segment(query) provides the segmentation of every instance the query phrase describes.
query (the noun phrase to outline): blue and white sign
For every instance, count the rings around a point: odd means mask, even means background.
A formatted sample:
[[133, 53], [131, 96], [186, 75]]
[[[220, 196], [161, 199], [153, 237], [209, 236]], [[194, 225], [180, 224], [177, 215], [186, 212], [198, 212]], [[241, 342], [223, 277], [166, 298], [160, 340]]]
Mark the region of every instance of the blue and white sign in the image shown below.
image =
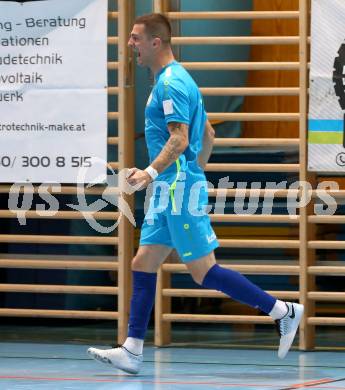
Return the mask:
[[345, 0], [312, 0], [311, 47], [310, 90], [308, 136], [308, 167], [310, 171], [327, 172], [345, 172], [345, 128], [344, 123], [345, 105]]

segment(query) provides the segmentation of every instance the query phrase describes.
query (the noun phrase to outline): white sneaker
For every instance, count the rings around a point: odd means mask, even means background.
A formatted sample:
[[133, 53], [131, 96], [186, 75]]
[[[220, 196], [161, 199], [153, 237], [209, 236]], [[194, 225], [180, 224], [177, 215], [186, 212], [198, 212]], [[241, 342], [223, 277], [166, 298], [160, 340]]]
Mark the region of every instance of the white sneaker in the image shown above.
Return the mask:
[[281, 319], [275, 321], [276, 323], [278, 332], [280, 336], [280, 343], [278, 353], [278, 358], [284, 359], [288, 352], [291, 346], [293, 341], [303, 314], [304, 306], [301, 304], [285, 302], [288, 310], [287, 314]]
[[136, 374], [139, 372], [143, 359], [143, 355], [137, 355], [133, 354], [126, 349], [122, 346], [112, 349], [102, 350], [94, 348], [89, 348], [87, 352], [89, 356], [96, 360], [106, 364], [109, 364], [128, 373], [132, 374]]

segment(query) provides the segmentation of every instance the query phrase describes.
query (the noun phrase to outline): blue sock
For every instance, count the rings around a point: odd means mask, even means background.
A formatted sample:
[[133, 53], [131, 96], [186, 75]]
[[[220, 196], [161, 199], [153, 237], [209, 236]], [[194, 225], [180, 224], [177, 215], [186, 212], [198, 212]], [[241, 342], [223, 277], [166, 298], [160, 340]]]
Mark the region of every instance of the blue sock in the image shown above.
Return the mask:
[[155, 298], [157, 274], [137, 271], [132, 271], [133, 281], [133, 289], [130, 307], [130, 313], [128, 329], [128, 337], [131, 337], [140, 339], [144, 339]]
[[255, 308], [259, 308], [264, 312], [268, 314], [272, 309], [276, 301], [276, 299], [255, 285], [242, 275], [235, 271], [226, 269], [221, 267], [216, 263], [206, 274], [202, 283], [202, 287], [210, 289], [214, 289], [223, 292], [235, 300], [239, 301]]

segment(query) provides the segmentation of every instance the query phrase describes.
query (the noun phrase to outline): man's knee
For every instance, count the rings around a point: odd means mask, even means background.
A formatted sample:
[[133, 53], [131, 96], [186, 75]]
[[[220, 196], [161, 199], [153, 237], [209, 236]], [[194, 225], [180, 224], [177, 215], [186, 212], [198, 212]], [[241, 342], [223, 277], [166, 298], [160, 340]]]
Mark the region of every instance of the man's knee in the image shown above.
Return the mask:
[[145, 266], [143, 257], [139, 255], [136, 255], [132, 260], [131, 267], [132, 271], [140, 271], [145, 272]]
[[194, 268], [196, 267], [189, 268], [189, 271], [192, 278], [194, 282], [201, 286], [203, 285], [203, 280], [204, 282], [205, 277], [208, 272], [210, 268], [211, 267], [206, 266], [198, 268], [200, 267]]
[[132, 261], [131, 267], [133, 271], [138, 271], [152, 273], [156, 273], [159, 267], [164, 261], [171, 251], [171, 248], [165, 246], [159, 245], [149, 245], [147, 246], [140, 246], [135, 256]]
[[202, 286], [202, 283], [205, 275], [203, 273], [197, 272], [190, 272], [192, 278], [194, 282], [201, 286]]
[[197, 284], [202, 285], [205, 277], [208, 272], [216, 263], [213, 251], [212, 253], [210, 253], [210, 254], [198, 259], [188, 263], [186, 263], [188, 269], [193, 279]]

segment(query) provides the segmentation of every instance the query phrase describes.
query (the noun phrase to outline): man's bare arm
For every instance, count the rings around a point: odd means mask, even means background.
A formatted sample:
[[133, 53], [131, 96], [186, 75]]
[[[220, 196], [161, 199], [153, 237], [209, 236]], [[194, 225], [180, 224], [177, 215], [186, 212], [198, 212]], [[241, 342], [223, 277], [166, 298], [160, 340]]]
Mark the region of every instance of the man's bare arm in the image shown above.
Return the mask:
[[163, 171], [178, 159], [178, 158], [184, 151], [187, 147], [189, 143], [188, 130], [188, 125], [183, 123], [173, 122], [168, 124], [168, 128], [170, 136], [167, 142], [155, 160], [150, 165], [160, 173]]
[[130, 169], [127, 178], [127, 182], [132, 186], [136, 186], [136, 190], [140, 190], [146, 188], [152, 180], [154, 180], [157, 175], [163, 171], [177, 160], [187, 147], [189, 143], [188, 132], [188, 125], [182, 123], [172, 122], [168, 124], [168, 128], [170, 137], [157, 157], [144, 171], [137, 168]]
[[198, 157], [198, 163], [204, 170], [212, 152], [215, 134], [215, 132], [212, 126], [208, 120], [207, 119], [205, 126], [204, 136], [203, 138], [202, 149]]

